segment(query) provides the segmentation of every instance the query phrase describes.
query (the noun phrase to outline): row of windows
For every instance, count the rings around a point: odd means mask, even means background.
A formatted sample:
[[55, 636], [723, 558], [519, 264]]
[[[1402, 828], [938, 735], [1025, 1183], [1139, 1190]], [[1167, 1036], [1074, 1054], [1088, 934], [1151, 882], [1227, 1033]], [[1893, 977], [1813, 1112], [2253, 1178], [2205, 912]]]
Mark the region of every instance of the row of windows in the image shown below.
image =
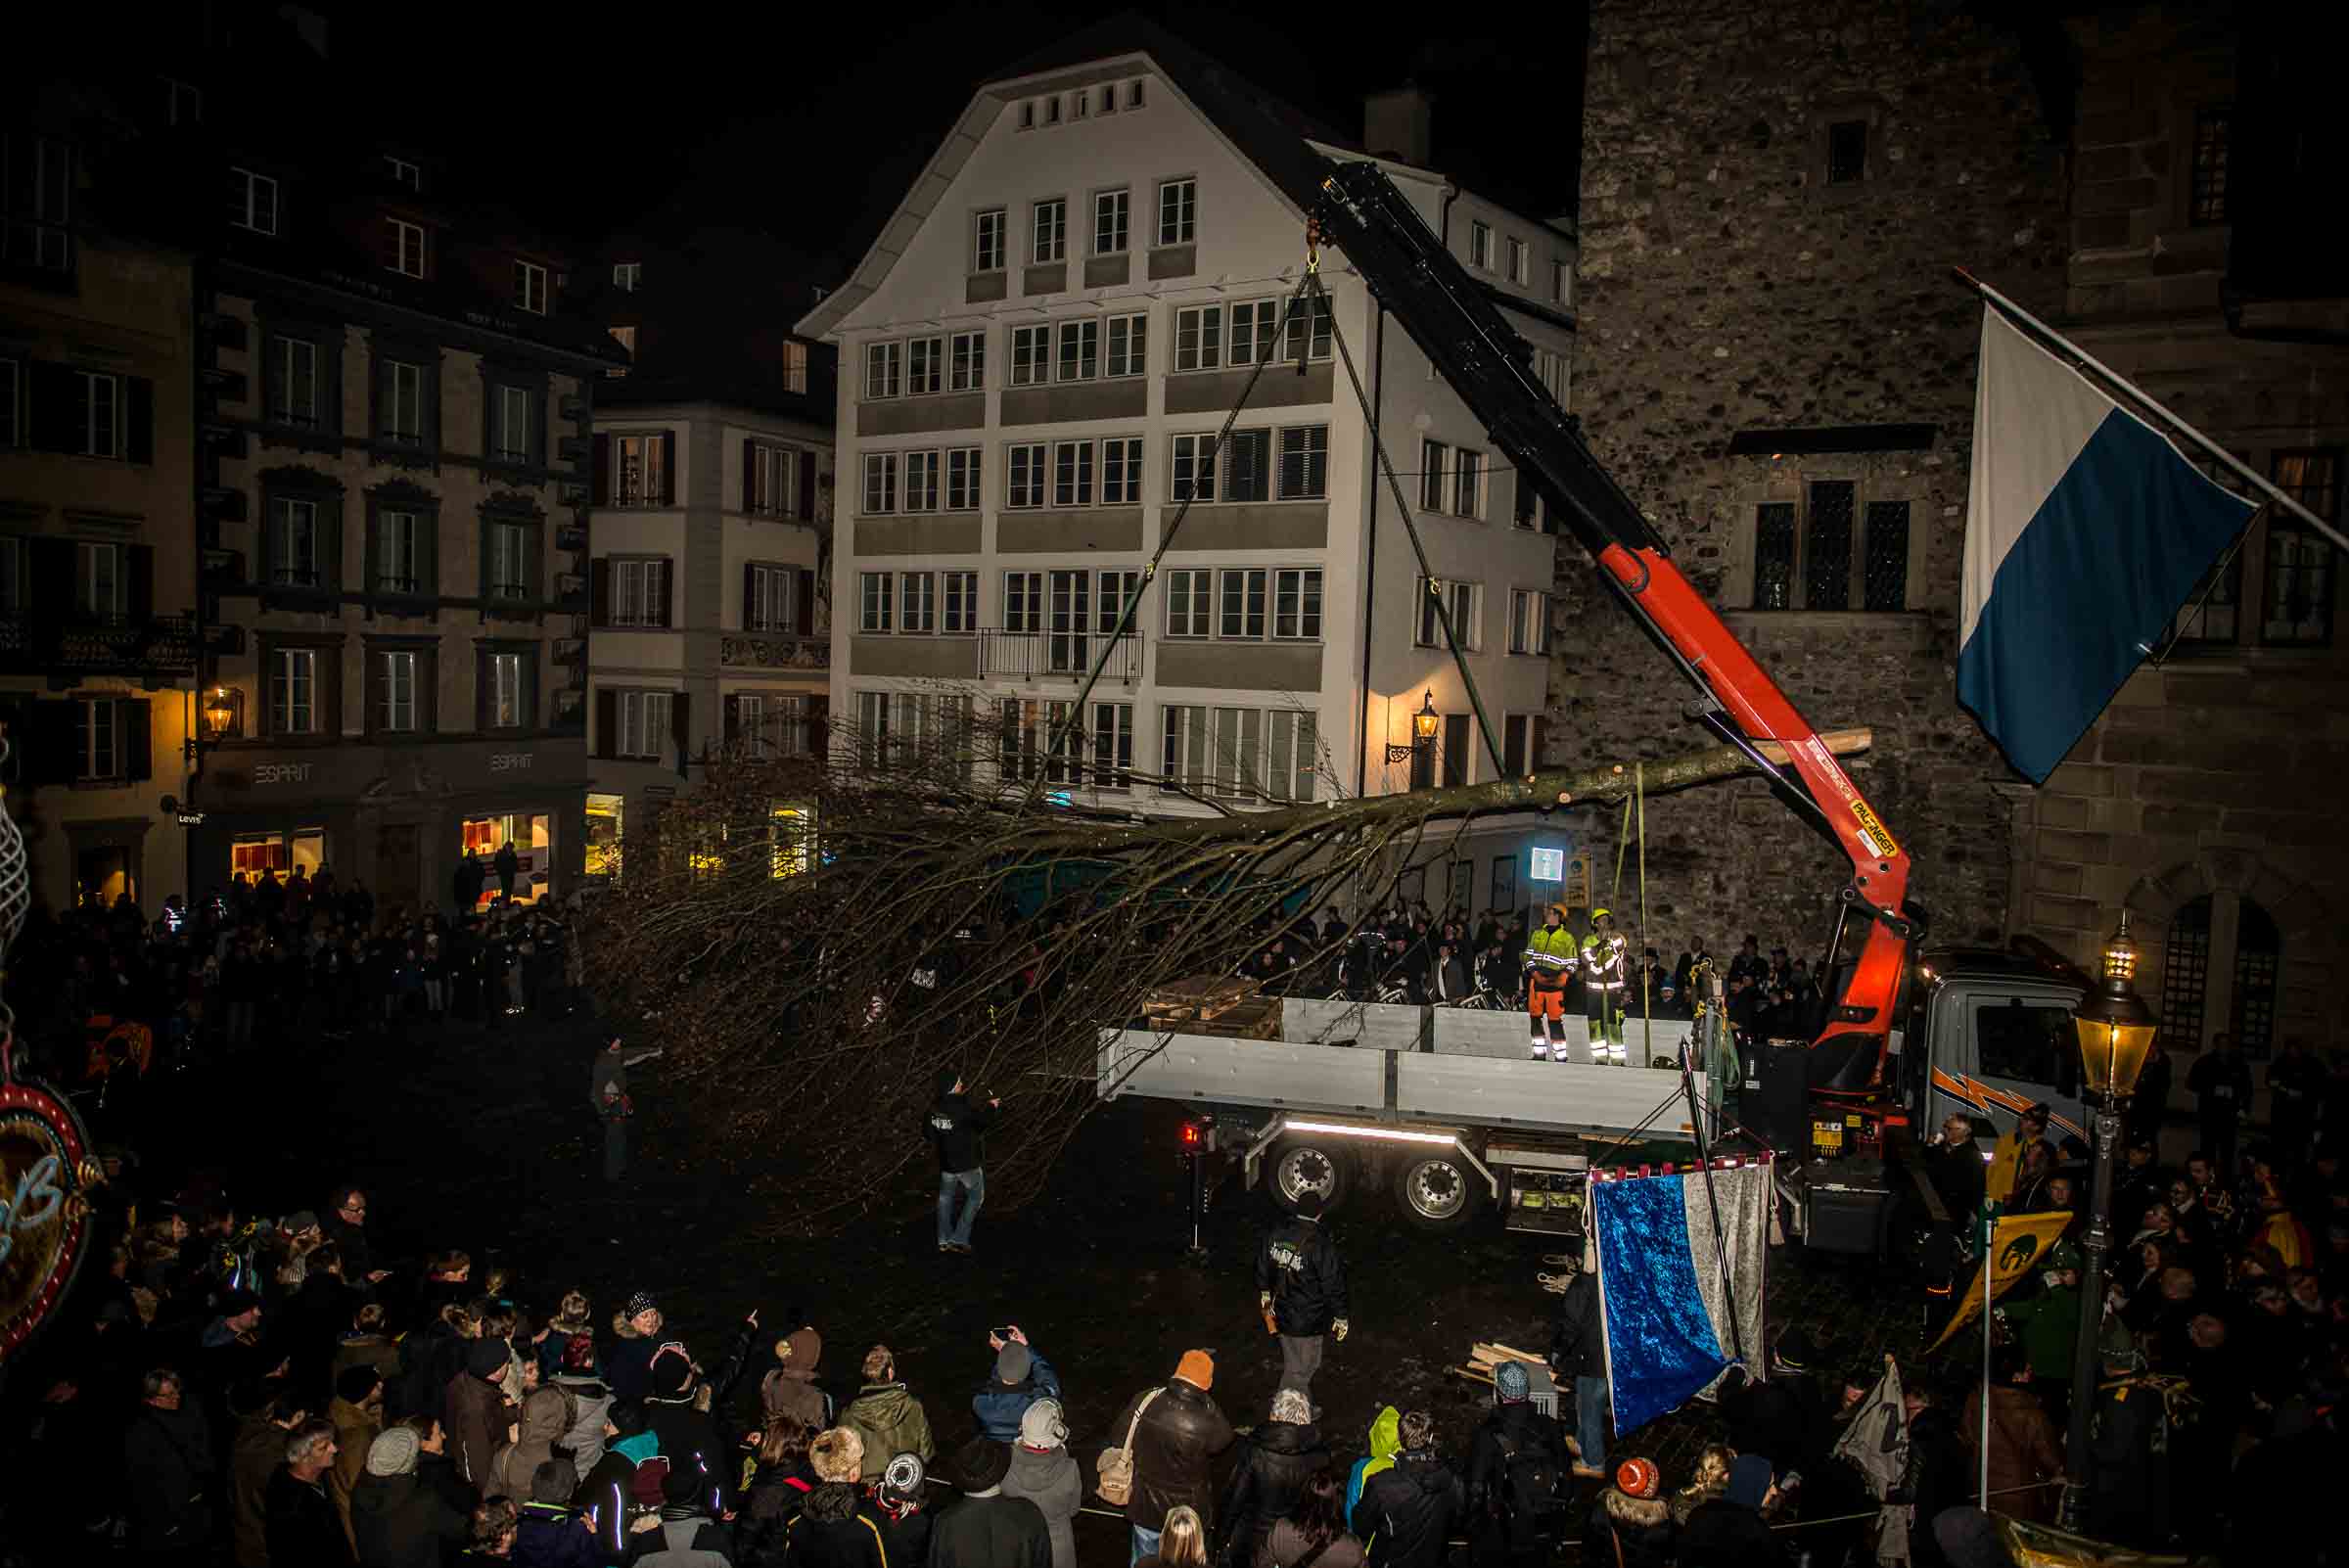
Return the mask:
[[66, 454], [144, 463], [152, 460], [152, 382], [146, 379], [48, 362], [0, 358], [0, 452], [26, 447]]
[[[308, 497], [278, 494], [269, 497], [262, 539], [261, 586], [290, 590], [341, 591], [342, 521], [336, 504]], [[379, 595], [432, 597], [441, 593], [438, 514], [386, 506], [373, 514], [368, 561], [362, 580], [363, 591]], [[480, 594], [486, 600], [534, 601], [543, 597], [538, 579], [538, 524], [490, 518], [483, 523]]]
[[1109, 83], [1023, 100], [1018, 107], [1017, 128], [1023, 131], [1108, 115], [1141, 109], [1146, 103], [1145, 79], [1138, 78], [1120, 83]]
[[[664, 430], [598, 433], [593, 438], [593, 504], [599, 507], [648, 508], [675, 505], [674, 432]], [[815, 455], [806, 449], [758, 438], [744, 438], [737, 458], [739, 510], [754, 516], [814, 521], [817, 469]]]
[[[1488, 272], [1498, 271], [1512, 283], [1530, 289], [1533, 284], [1533, 256], [1530, 245], [1517, 235], [1503, 235], [1499, 251], [1496, 253], [1494, 228], [1483, 220], [1472, 220], [1469, 230], [1469, 262], [1472, 267]], [[1551, 301], [1563, 306], [1571, 304], [1573, 265], [1570, 259], [1551, 259], [1549, 281]]]
[[[278, 647], [268, 651], [263, 662], [269, 736], [326, 734], [339, 704], [340, 655], [334, 651], [302, 647]], [[433, 655], [415, 650], [375, 650], [366, 655], [367, 721], [371, 730], [394, 733], [418, 733], [433, 727]], [[500, 730], [527, 729], [533, 724], [538, 672], [535, 655], [517, 652], [483, 652], [477, 659], [477, 712], [481, 727]]]
[[[1156, 249], [1195, 244], [1197, 224], [1197, 180], [1186, 176], [1157, 181], [1152, 232]], [[1027, 264], [1063, 263], [1068, 257], [1070, 214], [1068, 197], [1056, 196], [1029, 203], [1026, 213]], [[1130, 247], [1133, 192], [1129, 186], [1093, 192], [1090, 199], [1090, 255], [1127, 254]], [[973, 213], [971, 272], [986, 273], [1007, 269], [1009, 208], [991, 208]]]
[[[1209, 371], [1263, 363], [1329, 360], [1333, 351], [1331, 306], [1325, 296], [1283, 316], [1284, 301], [1274, 298], [1184, 307], [1174, 311], [1172, 367], [1176, 372]], [[1148, 368], [1148, 314], [1123, 311], [1008, 328], [1009, 385], [1016, 387], [1144, 376]], [[864, 401], [980, 391], [987, 385], [987, 335], [984, 329], [875, 342], [865, 348]]]
[[[297, 431], [338, 433], [343, 415], [339, 345], [294, 333], [269, 333], [262, 349], [262, 409], [265, 422]], [[377, 348], [374, 355], [372, 437], [383, 443], [424, 450], [438, 449], [441, 439], [441, 374], [437, 351], [421, 344], [413, 349], [392, 345]], [[511, 465], [543, 464], [546, 454], [546, 410], [542, 387], [492, 382], [487, 390], [484, 437], [485, 457]]]
[[[283, 211], [282, 185], [277, 178], [247, 167], [231, 165], [226, 172], [226, 210], [230, 226], [267, 238], [279, 235]], [[419, 280], [431, 277], [434, 257], [431, 230], [423, 224], [387, 213], [379, 220], [384, 268]], [[547, 265], [515, 256], [510, 258], [511, 303], [526, 312], [547, 314], [550, 275]], [[411, 171], [415, 166], [398, 160], [386, 161]]]
[[134, 575], [152, 572], [151, 552], [143, 558], [150, 564], [141, 567], [132, 552], [149, 548], [107, 541], [79, 540], [39, 541], [59, 551], [59, 563], [48, 580], [35, 581], [34, 539], [19, 535], [0, 535], [0, 612], [18, 612], [33, 608], [39, 595], [65, 591], [64, 567], [69, 551], [71, 607], [75, 615], [95, 620], [116, 619], [132, 612]]
[[1118, 792], [1153, 785], [1165, 791], [1244, 800], [1310, 802], [1315, 798], [1321, 760], [1315, 715], [1289, 709], [1163, 704], [1156, 777], [1136, 773], [1136, 709], [1131, 703], [1095, 702], [1082, 715], [1073, 700], [1009, 698], [983, 703], [969, 695], [862, 691], [855, 694], [856, 753], [864, 766], [926, 766], [969, 782], [986, 753], [1002, 782], [1033, 782]]
[[[2210, 567], [2175, 620], [2173, 634], [2180, 648], [2207, 650], [2250, 641], [2273, 647], [2327, 647], [2333, 641], [2338, 554], [2333, 545], [2286, 512], [2270, 507], [2265, 520]], [[2276, 450], [2269, 459], [2270, 480], [2320, 518], [2337, 523], [2341, 516], [2343, 452], [2337, 448]], [[2244, 558], [2261, 527], [2265, 529], [2258, 541], [2259, 580], [2253, 585], [2249, 616], [2245, 614]], [[2241, 493], [2249, 487], [2233, 473], [2206, 459], [2197, 466], [2225, 487]]]
[[[672, 558], [663, 555], [617, 555], [597, 558], [591, 565], [591, 625], [600, 628], [667, 628], [674, 625], [674, 587], [677, 579]], [[765, 562], [748, 562], [743, 566], [740, 628], [748, 632], [803, 635], [814, 629], [813, 573], [807, 568]]]
[[[1329, 433], [1326, 424], [1233, 431], [1219, 449], [1214, 434], [1184, 434], [1170, 438], [1168, 501], [1199, 503], [1326, 499]], [[1139, 505], [1143, 498], [1144, 438], [1115, 436], [1059, 441], [1014, 442], [1006, 446], [1002, 505], [1007, 509]], [[866, 515], [977, 510], [983, 504], [983, 447], [866, 452], [862, 460], [861, 512]]]

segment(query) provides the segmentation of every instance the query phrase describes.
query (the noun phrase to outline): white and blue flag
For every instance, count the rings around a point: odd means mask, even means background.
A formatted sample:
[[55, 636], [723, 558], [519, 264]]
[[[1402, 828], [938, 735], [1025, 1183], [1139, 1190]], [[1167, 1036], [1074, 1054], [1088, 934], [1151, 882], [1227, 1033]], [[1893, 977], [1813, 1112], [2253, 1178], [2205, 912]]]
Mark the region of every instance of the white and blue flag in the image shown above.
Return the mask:
[[1743, 1354], [1756, 1376], [1766, 1375], [1761, 1341], [1767, 1248], [1766, 1222], [1773, 1190], [1769, 1165], [1739, 1162], [1713, 1170], [1709, 1188], [1703, 1173], [1615, 1176], [1593, 1171], [1588, 1189], [1590, 1233], [1594, 1243], [1615, 1432], [1630, 1433], [1709, 1387]]
[[2247, 523], [2255, 504], [2227, 490], [2197, 469], [2171, 440], [2031, 340], [1996, 307], [1984, 307], [1965, 551], [1958, 694], [2017, 769], [2036, 783], [2044, 781], [2165, 633], [2200, 578]]

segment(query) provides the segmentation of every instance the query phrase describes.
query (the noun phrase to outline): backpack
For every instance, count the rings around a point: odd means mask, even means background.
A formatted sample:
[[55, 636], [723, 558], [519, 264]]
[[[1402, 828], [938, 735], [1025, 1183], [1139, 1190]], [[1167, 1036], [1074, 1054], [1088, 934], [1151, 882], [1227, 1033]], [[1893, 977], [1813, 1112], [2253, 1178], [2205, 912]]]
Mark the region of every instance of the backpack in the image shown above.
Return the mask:
[[593, 1375], [596, 1369], [595, 1342], [591, 1333], [581, 1332], [570, 1335], [565, 1339], [561, 1353], [561, 1370], [568, 1375]]
[[640, 1507], [658, 1511], [665, 1503], [665, 1485], [670, 1466], [667, 1457], [655, 1454], [635, 1466], [629, 1478], [627, 1489], [631, 1501]]
[[1497, 1490], [1503, 1514], [1520, 1532], [1531, 1533], [1540, 1520], [1556, 1509], [1556, 1495], [1561, 1475], [1556, 1455], [1543, 1444], [1521, 1447], [1497, 1429], [1496, 1437], [1503, 1456], [1504, 1485]]

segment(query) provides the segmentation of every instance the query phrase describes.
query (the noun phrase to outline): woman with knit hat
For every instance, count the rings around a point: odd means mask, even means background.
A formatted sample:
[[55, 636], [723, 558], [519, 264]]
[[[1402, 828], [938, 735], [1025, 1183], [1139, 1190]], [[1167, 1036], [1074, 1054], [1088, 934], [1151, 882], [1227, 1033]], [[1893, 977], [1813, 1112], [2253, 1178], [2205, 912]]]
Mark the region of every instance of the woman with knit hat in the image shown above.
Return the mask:
[[1215, 1374], [1212, 1353], [1197, 1349], [1185, 1352], [1169, 1383], [1140, 1393], [1122, 1409], [1108, 1429], [1116, 1445], [1124, 1446], [1131, 1431], [1132, 1488], [1126, 1511], [1133, 1536], [1133, 1557], [1137, 1559], [1157, 1552], [1169, 1510], [1186, 1506], [1212, 1527], [1214, 1493], [1210, 1472], [1211, 1461], [1232, 1446], [1235, 1433], [1209, 1394]]
[[797, 1517], [790, 1522], [782, 1561], [792, 1568], [883, 1568], [887, 1561], [881, 1529], [859, 1481], [865, 1461], [864, 1443], [855, 1429], [837, 1427], [818, 1434], [808, 1449], [808, 1459], [818, 1481]]
[[[1603, 1563], [1611, 1560], [1627, 1568], [1669, 1568], [1675, 1559], [1677, 1531], [1670, 1501], [1664, 1497], [1660, 1469], [1650, 1458], [1635, 1457], [1624, 1460], [1616, 1469], [1612, 1484], [1603, 1489], [1593, 1503], [1584, 1533], [1586, 1557]], [[1590, 1548], [1593, 1543], [1599, 1544], [1595, 1555]]]

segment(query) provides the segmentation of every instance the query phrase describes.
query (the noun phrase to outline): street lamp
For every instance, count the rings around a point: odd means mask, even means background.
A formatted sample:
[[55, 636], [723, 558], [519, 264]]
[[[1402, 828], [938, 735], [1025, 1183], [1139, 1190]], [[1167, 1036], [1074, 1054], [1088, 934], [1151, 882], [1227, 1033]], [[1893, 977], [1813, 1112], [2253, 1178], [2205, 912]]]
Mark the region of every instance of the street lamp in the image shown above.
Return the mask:
[[1387, 744], [1386, 761], [1391, 765], [1409, 760], [1433, 744], [1441, 727], [1441, 715], [1433, 709], [1431, 688], [1423, 697], [1423, 706], [1411, 718], [1413, 737], [1408, 745]]
[[2075, 1017], [2085, 1080], [2084, 1094], [2096, 1098], [2094, 1121], [2095, 1158], [2090, 1223], [2085, 1242], [2086, 1257], [2066, 1450], [2067, 1481], [2062, 1501], [2062, 1523], [2076, 1530], [2087, 1482], [2090, 1429], [2098, 1371], [2105, 1264], [2112, 1242], [2110, 1220], [2121, 1107], [2133, 1092], [2156, 1032], [2155, 1016], [2132, 987], [2138, 952], [2128, 931], [2128, 911], [2124, 908], [2117, 928], [2104, 945], [2101, 984], [2077, 1007]]
[[215, 686], [207, 696], [202, 708], [203, 737], [207, 742], [216, 742], [228, 737], [234, 732], [237, 716], [237, 708], [230, 692], [224, 686]]

